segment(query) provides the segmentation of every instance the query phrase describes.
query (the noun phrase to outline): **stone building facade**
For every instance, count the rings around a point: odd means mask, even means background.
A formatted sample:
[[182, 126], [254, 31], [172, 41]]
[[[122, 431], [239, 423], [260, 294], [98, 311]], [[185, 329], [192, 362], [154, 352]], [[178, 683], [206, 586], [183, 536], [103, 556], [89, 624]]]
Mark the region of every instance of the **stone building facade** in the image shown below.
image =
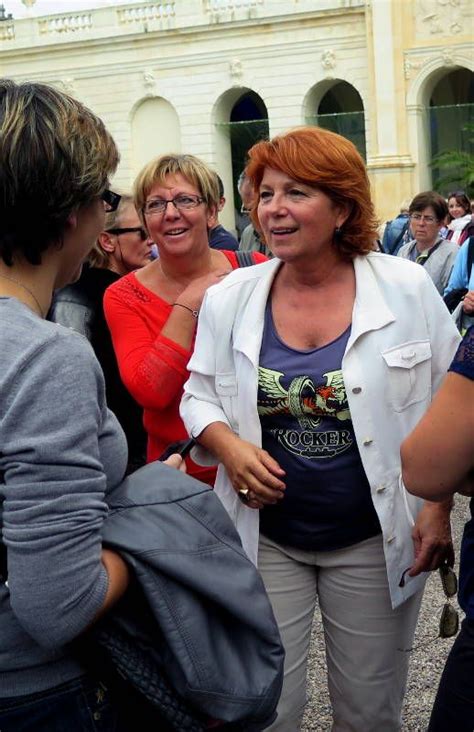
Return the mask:
[[[158, 154], [173, 151], [192, 152], [209, 162], [222, 176], [230, 203], [223, 211], [223, 224], [234, 227], [232, 201], [239, 164], [237, 147], [245, 145], [245, 132], [250, 142], [265, 128], [271, 135], [302, 124], [321, 124], [347, 133], [365, 154], [378, 214], [382, 220], [393, 217], [401, 200], [432, 186], [430, 161], [437, 147], [459, 145], [460, 125], [456, 110], [472, 115], [474, 55], [472, 43], [473, 7], [471, 0], [169, 0], [152, 1], [18, 20], [0, 22], [0, 75], [18, 80], [34, 80], [52, 83], [81, 99], [105, 121], [121, 149], [122, 161], [113, 186], [126, 190], [143, 163]], [[451, 116], [434, 115], [433, 108], [452, 108]]]

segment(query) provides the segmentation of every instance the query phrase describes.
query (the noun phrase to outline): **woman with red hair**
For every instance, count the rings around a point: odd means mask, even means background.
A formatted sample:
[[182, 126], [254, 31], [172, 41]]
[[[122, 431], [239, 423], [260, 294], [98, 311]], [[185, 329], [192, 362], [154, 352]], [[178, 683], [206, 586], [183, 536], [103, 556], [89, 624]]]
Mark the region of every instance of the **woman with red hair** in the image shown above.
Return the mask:
[[408, 496], [400, 480], [400, 444], [424, 412], [455, 352], [459, 337], [442, 300], [422, 266], [372, 251], [377, 229], [364, 162], [351, 142], [329, 131], [308, 126], [254, 145], [246, 171], [258, 195], [251, 217], [275, 256], [271, 261], [233, 273], [207, 293], [200, 314], [195, 351], [188, 366], [190, 373], [180, 411], [190, 434], [220, 462], [215, 489], [235, 521], [248, 555], [258, 564], [270, 596], [286, 650], [285, 682], [273, 732], [299, 731], [305, 700], [306, 667], [313, 614], [318, 600], [325, 634], [334, 731], [394, 732], [400, 728], [408, 661], [424, 583], [423, 573], [453, 560], [449, 523], [450, 502], [435, 504]]

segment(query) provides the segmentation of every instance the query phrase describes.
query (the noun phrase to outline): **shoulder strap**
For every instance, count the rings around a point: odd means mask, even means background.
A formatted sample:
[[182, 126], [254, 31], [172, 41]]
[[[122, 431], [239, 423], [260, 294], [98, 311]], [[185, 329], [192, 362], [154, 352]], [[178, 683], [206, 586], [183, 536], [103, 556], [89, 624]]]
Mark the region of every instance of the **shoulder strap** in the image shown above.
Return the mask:
[[251, 266], [255, 264], [253, 257], [252, 252], [248, 251], [243, 251], [237, 250], [235, 253], [238, 265], [238, 267], [244, 267]]

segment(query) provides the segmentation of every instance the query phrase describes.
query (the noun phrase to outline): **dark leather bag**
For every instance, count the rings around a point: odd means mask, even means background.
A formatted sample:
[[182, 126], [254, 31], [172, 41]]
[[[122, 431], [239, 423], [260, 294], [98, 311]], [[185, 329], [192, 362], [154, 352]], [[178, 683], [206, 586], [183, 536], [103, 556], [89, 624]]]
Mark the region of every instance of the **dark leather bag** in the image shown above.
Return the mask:
[[[208, 718], [220, 720], [228, 726], [221, 728], [250, 732], [265, 729], [273, 720], [282, 685], [284, 653], [275, 619], [259, 573], [242, 549], [239, 537], [221, 501], [208, 486], [159, 462], [154, 462], [130, 475], [108, 495], [109, 513], [103, 528], [103, 542], [123, 556], [133, 573], [134, 583], [123, 600], [109, 613], [95, 630], [97, 641], [108, 650], [116, 669], [149, 699], [153, 700], [155, 681], [161, 676], [165, 683], [158, 682], [158, 695], [170, 690], [182, 705], [172, 717], [187, 713], [189, 728], [182, 721], [174, 728], [199, 732], [199, 723], [205, 730]], [[128, 645], [133, 658], [124, 650]]]

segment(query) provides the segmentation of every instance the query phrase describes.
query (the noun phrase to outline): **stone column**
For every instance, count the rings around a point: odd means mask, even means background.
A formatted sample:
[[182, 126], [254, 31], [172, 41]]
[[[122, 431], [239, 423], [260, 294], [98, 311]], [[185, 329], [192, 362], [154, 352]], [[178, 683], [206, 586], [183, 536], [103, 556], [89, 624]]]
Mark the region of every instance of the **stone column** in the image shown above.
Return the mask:
[[405, 135], [401, 133], [405, 127], [405, 103], [402, 79], [402, 24], [395, 14], [401, 11], [399, 0], [372, 0], [371, 5], [367, 7], [367, 35], [369, 62], [373, 87], [370, 114], [372, 118], [372, 132], [368, 154], [367, 166], [376, 194], [376, 208], [382, 220], [391, 219], [398, 213], [398, 206], [401, 200], [411, 195], [411, 177], [413, 163], [404, 146]]

